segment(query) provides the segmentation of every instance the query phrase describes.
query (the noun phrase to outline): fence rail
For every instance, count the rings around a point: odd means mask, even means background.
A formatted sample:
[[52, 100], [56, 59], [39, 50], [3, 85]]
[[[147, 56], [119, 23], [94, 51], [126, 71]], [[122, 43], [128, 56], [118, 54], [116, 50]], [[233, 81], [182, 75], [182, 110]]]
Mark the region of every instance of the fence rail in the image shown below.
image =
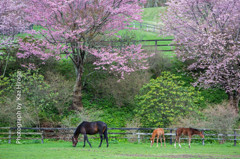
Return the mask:
[[[21, 139], [40, 140], [41, 140], [41, 143], [44, 143], [44, 139], [55, 139], [70, 140], [73, 133], [73, 131], [77, 128], [30, 128], [25, 127], [21, 128]], [[148, 140], [152, 133], [151, 133], [154, 128], [108, 128], [109, 139], [110, 138], [119, 138], [126, 139], [131, 140], [129, 139], [134, 139], [139, 142], [141, 142], [141, 140]], [[210, 140], [225, 141], [223, 140], [233, 141], [235, 147], [238, 140], [239, 142], [240, 140], [240, 129], [231, 130], [231, 134], [222, 134], [214, 133], [212, 132], [216, 130], [210, 129], [198, 129], [200, 130], [204, 133], [205, 137], [206, 138], [202, 139], [197, 137], [191, 138], [194, 140], [202, 140], [202, 143], [204, 146], [205, 140]], [[13, 140], [17, 138], [17, 128], [15, 127], [0, 127], [0, 139], [4, 139], [8, 140], [9, 145]], [[175, 138], [175, 132], [176, 128], [164, 128], [165, 132], [165, 136], [168, 141], [169, 139], [169, 143], [172, 144]], [[180, 139], [187, 139], [187, 137], [184, 137]], [[95, 136], [91, 138], [97, 138], [97, 136]], [[27, 131], [31, 131], [32, 132], [27, 132]]]
[[116, 48], [120, 49], [130, 45], [131, 44], [135, 44], [133, 45], [140, 44], [141, 44], [143, 49], [146, 51], [151, 51], [151, 52], [156, 54], [159, 53], [165, 53], [174, 52], [176, 46], [178, 46], [178, 45], [173, 43], [173, 40], [175, 39], [169, 38], [165, 39], [161, 39], [145, 40], [133, 40], [129, 41], [125, 40], [121, 40], [117, 41], [118, 40], [112, 41], [98, 41], [94, 42], [96, 48], [97, 47], [107, 47], [111, 46], [112, 48]]
[[159, 33], [161, 33], [160, 30], [161, 30], [160, 26], [152, 24], [145, 23], [139, 22], [132, 22], [130, 27], [132, 27], [134, 29], [138, 29], [143, 30], [149, 32], [153, 32], [161, 34]]

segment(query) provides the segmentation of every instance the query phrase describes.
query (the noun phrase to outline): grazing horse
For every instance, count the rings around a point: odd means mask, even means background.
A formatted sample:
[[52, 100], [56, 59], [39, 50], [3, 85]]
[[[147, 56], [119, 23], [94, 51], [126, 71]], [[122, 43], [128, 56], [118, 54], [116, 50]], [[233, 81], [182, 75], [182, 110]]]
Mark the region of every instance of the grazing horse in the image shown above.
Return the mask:
[[180, 137], [183, 133], [183, 135], [188, 135], [189, 139], [189, 148], [191, 147], [190, 145], [191, 141], [191, 137], [194, 135], [198, 135], [203, 138], [204, 138], [204, 136], [202, 132], [197, 129], [191, 128], [178, 128], [176, 131], [176, 136], [175, 143], [174, 145], [176, 149], [176, 142], [178, 139], [179, 146], [181, 149], [180, 141]]
[[91, 122], [89, 122], [83, 121], [76, 129], [72, 138], [73, 147], [77, 147], [76, 146], [78, 142], [78, 138], [79, 134], [83, 134], [84, 136], [84, 143], [83, 147], [85, 147], [85, 142], [87, 141], [90, 146], [91, 147], [92, 147], [88, 139], [87, 134], [92, 135], [93, 135], [99, 132], [101, 140], [99, 147], [101, 147], [102, 142], [103, 138], [103, 133], [104, 135], [104, 139], [106, 139], [107, 145], [108, 148], [108, 143], [107, 128], [107, 124], [101, 121]]
[[151, 146], [152, 148], [155, 138], [156, 135], [157, 137], [157, 146], [158, 148], [158, 144], [159, 136], [160, 136], [161, 146], [162, 148], [162, 137], [161, 136], [163, 136], [164, 142], [164, 146], [166, 147], [165, 139], [164, 134], [164, 130], [162, 128], [158, 128], [154, 130], [152, 134], [152, 137], [150, 138], [151, 142]]

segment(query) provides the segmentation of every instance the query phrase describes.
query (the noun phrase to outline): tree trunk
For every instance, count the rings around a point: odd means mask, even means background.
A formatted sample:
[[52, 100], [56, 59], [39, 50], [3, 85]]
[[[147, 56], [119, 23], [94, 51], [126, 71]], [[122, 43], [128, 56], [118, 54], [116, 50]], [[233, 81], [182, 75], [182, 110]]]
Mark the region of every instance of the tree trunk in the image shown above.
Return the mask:
[[74, 88], [73, 97], [73, 109], [76, 110], [81, 111], [83, 110], [82, 95], [82, 74], [83, 73], [79, 72], [78, 71], [75, 84]]
[[82, 78], [84, 66], [85, 51], [81, 49], [77, 49], [76, 46], [78, 46], [77, 44], [73, 43], [72, 45], [72, 49], [73, 53], [71, 58], [71, 55], [70, 57], [73, 62], [75, 68], [76, 76], [76, 80], [73, 93], [73, 100], [72, 109], [74, 110], [81, 111], [83, 110], [82, 95]]
[[234, 108], [235, 111], [238, 115], [239, 109], [239, 105], [240, 95], [239, 91], [235, 93], [230, 93], [229, 96], [229, 103], [232, 108]]

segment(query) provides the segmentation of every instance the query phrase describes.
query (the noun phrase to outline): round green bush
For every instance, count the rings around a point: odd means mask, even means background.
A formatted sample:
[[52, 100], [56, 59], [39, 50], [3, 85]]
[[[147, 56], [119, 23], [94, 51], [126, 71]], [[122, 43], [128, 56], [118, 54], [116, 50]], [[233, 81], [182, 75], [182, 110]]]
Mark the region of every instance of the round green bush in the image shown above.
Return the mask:
[[201, 96], [200, 92], [196, 90], [193, 86], [187, 86], [189, 87], [184, 86], [184, 82], [180, 80], [182, 78], [168, 72], [163, 72], [161, 76], [156, 79], [152, 79], [148, 84], [144, 85], [140, 91], [139, 95], [136, 96], [136, 103], [137, 105], [135, 109], [136, 116], [140, 118], [143, 126], [148, 127], [165, 127], [169, 126], [174, 119], [180, 116], [184, 117], [188, 114], [193, 112], [198, 113], [198, 110], [204, 102], [204, 98]]

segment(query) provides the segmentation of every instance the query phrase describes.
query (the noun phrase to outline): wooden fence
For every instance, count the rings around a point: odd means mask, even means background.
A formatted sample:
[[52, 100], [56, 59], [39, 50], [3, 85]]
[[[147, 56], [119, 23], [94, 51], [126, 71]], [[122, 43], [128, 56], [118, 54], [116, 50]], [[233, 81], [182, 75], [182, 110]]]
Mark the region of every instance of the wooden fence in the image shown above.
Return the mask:
[[[41, 140], [41, 143], [44, 143], [44, 139], [54, 139], [67, 140], [71, 140], [73, 133], [76, 128], [21, 128], [21, 140], [29, 139], [32, 140]], [[133, 140], [137, 142], [140, 142], [145, 140], [149, 140], [150, 137], [154, 128], [108, 128], [108, 132], [110, 140], [111, 139], [122, 139]], [[232, 141], [234, 144], [235, 147], [238, 140], [240, 140], [240, 129], [236, 129], [228, 132], [231, 132], [228, 134], [220, 134], [215, 131], [216, 130], [208, 129], [199, 129], [204, 132], [205, 138], [203, 139], [197, 136], [193, 136], [195, 137], [191, 139], [193, 140], [200, 140], [204, 146], [204, 144], [206, 140], [224, 141]], [[12, 140], [17, 139], [17, 128], [11, 127], [0, 127], [0, 139], [7, 140], [8, 140], [8, 143], [12, 143]], [[177, 129], [171, 128], [165, 128], [164, 127], [166, 140], [168, 140], [171, 145], [175, 140], [175, 130]], [[98, 138], [98, 133], [97, 135], [89, 138]], [[180, 139], [189, 139], [186, 137], [182, 138]]]
[[149, 32], [153, 32], [161, 34], [159, 33], [161, 33], [160, 29], [161, 30], [160, 26], [152, 24], [145, 23], [139, 22], [135, 22], [131, 23], [130, 27], [132, 27], [134, 29], [138, 29], [143, 30]]
[[95, 47], [106, 47], [110, 46], [114, 48], [124, 48], [132, 44], [141, 44], [143, 49], [146, 50], [150, 50], [155, 53], [162, 52], [173, 52], [175, 48], [177, 45], [173, 43], [173, 40], [175, 39], [172, 39], [168, 38], [170, 39], [162, 39], [144, 40], [134, 40], [128, 41], [124, 40], [114, 41], [98, 41], [94, 42]]

